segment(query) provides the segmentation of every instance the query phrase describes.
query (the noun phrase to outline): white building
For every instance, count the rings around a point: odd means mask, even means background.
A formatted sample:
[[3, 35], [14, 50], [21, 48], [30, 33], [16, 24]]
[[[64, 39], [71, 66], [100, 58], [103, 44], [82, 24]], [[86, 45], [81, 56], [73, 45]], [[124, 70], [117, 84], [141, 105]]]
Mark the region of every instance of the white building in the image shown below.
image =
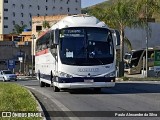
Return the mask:
[[27, 25], [27, 28], [31, 28], [32, 26], [32, 16], [45, 16], [49, 15], [66, 14], [77, 14], [81, 13], [81, 0], [0, 0], [0, 40], [2, 40], [4, 36], [2, 35], [7, 34], [8, 34], [14, 31], [14, 25], [17, 24], [21, 26], [23, 25]]

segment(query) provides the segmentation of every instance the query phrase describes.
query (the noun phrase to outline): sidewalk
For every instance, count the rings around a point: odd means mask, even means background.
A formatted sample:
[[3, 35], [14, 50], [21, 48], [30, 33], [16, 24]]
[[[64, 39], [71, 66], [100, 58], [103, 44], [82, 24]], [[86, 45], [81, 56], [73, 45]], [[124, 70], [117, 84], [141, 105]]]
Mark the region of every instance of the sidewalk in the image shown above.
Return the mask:
[[26, 79], [30, 80], [28, 79], [35, 80], [36, 80], [36, 76], [31, 77], [33, 76], [17, 76], [18, 79], [23, 79], [28, 80]]

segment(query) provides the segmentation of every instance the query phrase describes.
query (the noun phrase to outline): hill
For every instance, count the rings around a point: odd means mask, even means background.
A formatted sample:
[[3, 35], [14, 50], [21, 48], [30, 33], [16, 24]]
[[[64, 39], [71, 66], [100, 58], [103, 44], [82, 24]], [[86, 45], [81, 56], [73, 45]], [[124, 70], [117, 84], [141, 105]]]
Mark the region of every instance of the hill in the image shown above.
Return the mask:
[[[94, 7], [104, 8], [104, 9], [111, 5], [117, 1], [119, 0], [109, 0], [104, 2], [103, 2], [90, 7], [83, 8], [82, 11], [83, 14], [87, 14], [85, 13], [89, 14], [92, 13], [90, 12], [96, 8]], [[155, 13], [153, 16], [155, 18], [156, 22], [160, 22], [160, 15]]]

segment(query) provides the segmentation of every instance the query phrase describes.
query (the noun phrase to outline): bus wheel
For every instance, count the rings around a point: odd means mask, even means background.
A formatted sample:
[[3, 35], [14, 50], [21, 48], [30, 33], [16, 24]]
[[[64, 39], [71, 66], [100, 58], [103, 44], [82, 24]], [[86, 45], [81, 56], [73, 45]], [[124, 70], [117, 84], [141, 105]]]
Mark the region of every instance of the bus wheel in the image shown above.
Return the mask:
[[45, 84], [46, 87], [50, 87], [50, 84], [46, 83]]
[[45, 87], [45, 83], [39, 80], [39, 83], [40, 87]]
[[94, 91], [97, 92], [101, 92], [101, 88], [94, 88]]
[[61, 90], [59, 88], [53, 85], [53, 91], [55, 92], [59, 92]]

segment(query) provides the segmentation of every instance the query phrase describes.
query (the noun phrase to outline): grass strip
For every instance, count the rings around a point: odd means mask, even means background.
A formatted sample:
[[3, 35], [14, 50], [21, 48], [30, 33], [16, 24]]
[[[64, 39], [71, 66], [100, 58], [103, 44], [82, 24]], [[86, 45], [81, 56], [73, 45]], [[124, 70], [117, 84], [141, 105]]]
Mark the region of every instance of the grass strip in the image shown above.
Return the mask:
[[[32, 96], [27, 89], [15, 83], [4, 83], [0, 82], [0, 113], [1, 111], [16, 112], [26, 112], [27, 114], [27, 110], [29, 112], [33, 111], [31, 112], [38, 112], [38, 107], [37, 103], [33, 97]], [[39, 118], [33, 117], [18, 117], [6, 118], [2, 118], [1, 116], [0, 120], [42, 120], [42, 118], [38, 117]]]

